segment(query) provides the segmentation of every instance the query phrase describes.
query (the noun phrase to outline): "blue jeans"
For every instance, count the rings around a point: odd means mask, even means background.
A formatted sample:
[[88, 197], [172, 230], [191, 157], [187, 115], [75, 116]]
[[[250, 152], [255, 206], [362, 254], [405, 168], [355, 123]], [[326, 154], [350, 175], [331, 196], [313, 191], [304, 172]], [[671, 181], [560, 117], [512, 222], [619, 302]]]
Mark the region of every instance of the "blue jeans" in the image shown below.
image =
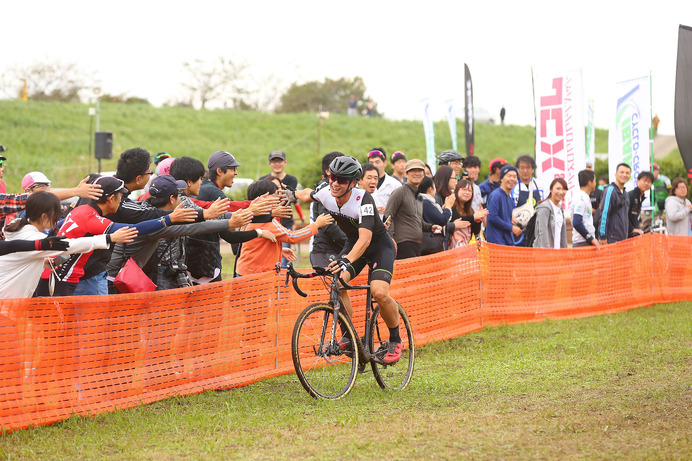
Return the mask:
[[87, 279], [80, 280], [73, 293], [73, 296], [96, 295], [104, 295], [108, 294], [107, 272], [105, 271]]

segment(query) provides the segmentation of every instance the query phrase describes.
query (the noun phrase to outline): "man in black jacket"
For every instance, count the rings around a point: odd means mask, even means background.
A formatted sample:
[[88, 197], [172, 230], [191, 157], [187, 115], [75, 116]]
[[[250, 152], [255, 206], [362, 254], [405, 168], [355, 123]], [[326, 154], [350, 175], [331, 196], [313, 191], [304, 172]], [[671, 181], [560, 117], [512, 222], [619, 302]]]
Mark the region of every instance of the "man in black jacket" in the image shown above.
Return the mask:
[[629, 234], [629, 221], [628, 217], [629, 205], [629, 195], [625, 192], [624, 188], [631, 175], [631, 167], [625, 163], [621, 163], [616, 167], [615, 181], [608, 186], [604, 191], [599, 208], [600, 222], [596, 229], [602, 244], [605, 243], [615, 243], [627, 239]]
[[641, 213], [642, 203], [645, 193], [650, 190], [654, 179], [653, 174], [648, 171], [640, 172], [636, 182], [636, 186], [633, 190], [629, 192], [629, 236], [643, 235], [643, 231], [640, 217]]

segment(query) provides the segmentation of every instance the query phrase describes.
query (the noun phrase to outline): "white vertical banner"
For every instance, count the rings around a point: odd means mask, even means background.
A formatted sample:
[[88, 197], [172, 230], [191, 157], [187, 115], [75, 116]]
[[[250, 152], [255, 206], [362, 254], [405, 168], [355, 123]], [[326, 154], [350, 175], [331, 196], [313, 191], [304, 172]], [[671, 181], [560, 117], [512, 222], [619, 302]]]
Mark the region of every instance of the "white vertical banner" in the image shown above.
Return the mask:
[[431, 98], [427, 97], [420, 101], [423, 107], [423, 121], [426, 144], [426, 163], [430, 166], [434, 173], [436, 169], [436, 155], [435, 151], [434, 128], [433, 121], [430, 115]]
[[589, 100], [588, 106], [587, 123], [586, 146], [586, 163], [591, 165], [595, 171], [595, 136], [594, 119], [593, 100]]
[[455, 110], [455, 103], [454, 99], [449, 99], [445, 101], [447, 109], [448, 121], [452, 143], [452, 149], [458, 152], [457, 143], [456, 115]]
[[609, 131], [608, 156], [610, 182], [614, 181], [617, 164], [624, 163], [629, 164], [632, 170], [630, 180], [625, 186], [627, 190], [631, 190], [635, 187], [636, 179], [641, 171], [650, 171], [650, 141], [649, 136], [651, 124], [651, 112], [650, 75], [637, 78], [617, 83], [615, 93], [615, 115]]
[[577, 69], [563, 72], [542, 72], [534, 75], [534, 92], [536, 112], [536, 176], [547, 188], [554, 179], [560, 177], [565, 179], [569, 188], [563, 205], [566, 210], [570, 209], [573, 194], [579, 191], [578, 172], [585, 169], [586, 160], [582, 70]]

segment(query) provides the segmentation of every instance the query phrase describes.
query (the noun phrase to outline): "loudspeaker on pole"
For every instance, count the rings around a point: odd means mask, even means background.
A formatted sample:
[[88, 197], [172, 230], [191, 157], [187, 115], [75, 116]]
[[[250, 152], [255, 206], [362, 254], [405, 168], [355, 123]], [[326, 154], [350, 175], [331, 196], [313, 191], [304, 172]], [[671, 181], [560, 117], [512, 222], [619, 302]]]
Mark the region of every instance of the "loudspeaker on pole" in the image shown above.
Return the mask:
[[112, 159], [113, 133], [109, 131], [95, 131], [95, 159]]

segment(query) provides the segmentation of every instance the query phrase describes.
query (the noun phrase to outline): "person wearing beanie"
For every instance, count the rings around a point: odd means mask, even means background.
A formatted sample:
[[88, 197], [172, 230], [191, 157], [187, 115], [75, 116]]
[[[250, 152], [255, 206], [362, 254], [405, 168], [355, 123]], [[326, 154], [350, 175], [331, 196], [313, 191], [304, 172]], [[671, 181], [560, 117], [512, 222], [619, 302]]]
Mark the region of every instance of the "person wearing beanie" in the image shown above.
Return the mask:
[[521, 234], [521, 229], [513, 222], [512, 211], [514, 208], [514, 201], [510, 194], [517, 182], [518, 178], [518, 169], [512, 165], [504, 165], [499, 172], [500, 187], [493, 191], [489, 196], [487, 206], [488, 212], [486, 230], [486, 240], [490, 243], [512, 246], [514, 245], [514, 236], [519, 237]]
[[501, 158], [493, 158], [489, 164], [489, 171], [490, 173], [487, 179], [478, 186], [481, 192], [481, 205], [487, 205], [488, 198], [493, 191], [500, 187], [499, 177], [501, 168], [506, 165], [506, 161]]

